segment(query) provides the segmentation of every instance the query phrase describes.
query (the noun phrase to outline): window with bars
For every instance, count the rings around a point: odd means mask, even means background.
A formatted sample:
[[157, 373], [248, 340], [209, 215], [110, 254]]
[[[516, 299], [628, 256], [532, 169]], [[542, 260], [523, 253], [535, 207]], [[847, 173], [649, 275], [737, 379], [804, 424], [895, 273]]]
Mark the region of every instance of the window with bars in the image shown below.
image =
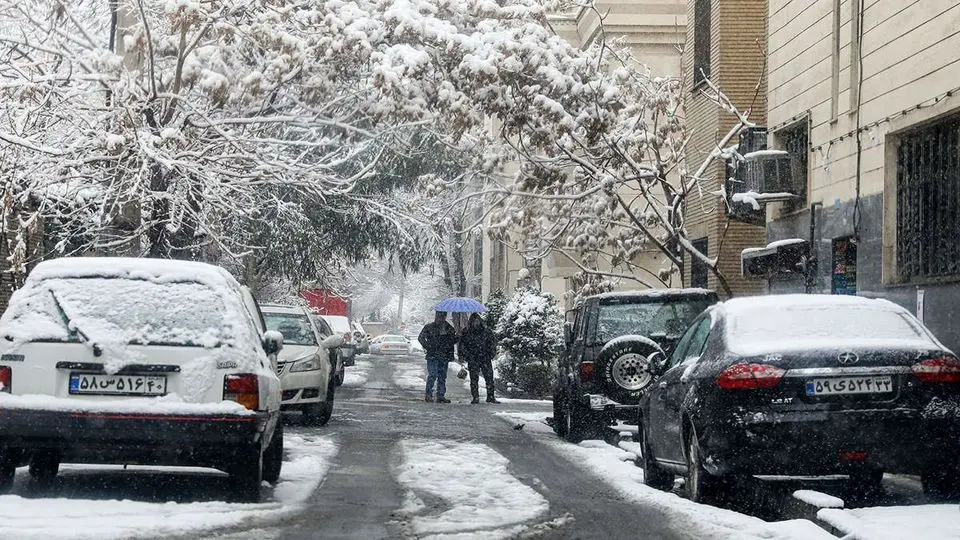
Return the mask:
[[712, 12], [712, 0], [695, 0], [694, 11], [694, 68], [693, 81], [695, 85], [709, 77], [711, 73], [711, 34]]
[[960, 276], [960, 239], [957, 234], [960, 229], [960, 116], [956, 116], [901, 135], [897, 142], [896, 180], [897, 186], [897, 267], [899, 276], [904, 279], [953, 277]]

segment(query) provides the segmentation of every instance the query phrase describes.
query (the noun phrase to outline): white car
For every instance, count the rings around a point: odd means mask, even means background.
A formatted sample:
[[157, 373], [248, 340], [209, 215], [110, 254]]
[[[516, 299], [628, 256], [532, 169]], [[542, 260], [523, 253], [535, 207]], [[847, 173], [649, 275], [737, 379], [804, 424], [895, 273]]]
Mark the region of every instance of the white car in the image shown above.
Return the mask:
[[371, 354], [409, 354], [411, 351], [411, 345], [409, 341], [405, 336], [387, 334], [378, 336], [371, 341], [370, 348]]
[[330, 420], [333, 410], [336, 385], [334, 379], [337, 361], [336, 350], [343, 342], [343, 337], [338, 335], [322, 336], [304, 307], [264, 304], [261, 308], [268, 329], [282, 334], [284, 346], [278, 358], [277, 372], [281, 381], [282, 397], [281, 410], [301, 410], [306, 424], [323, 426]]
[[122, 258], [67, 258], [40, 262], [12, 297], [0, 325], [0, 493], [11, 489], [16, 467], [27, 463], [35, 484], [51, 485], [62, 462], [216, 467], [230, 474], [233, 498], [240, 501], [259, 501], [261, 481], [277, 482], [282, 462], [283, 436], [280, 420], [280, 382], [275, 372], [276, 355], [282, 347], [282, 336], [266, 331], [255, 300], [226, 270], [208, 264], [165, 260]]
[[345, 379], [345, 366], [343, 360], [342, 350], [343, 336], [333, 331], [329, 324], [319, 315], [311, 313], [310, 318], [323, 340], [331, 336], [336, 336], [340, 338], [339, 341], [341, 346], [331, 351], [331, 358], [333, 358], [334, 366], [333, 374], [334, 384], [341, 387]]

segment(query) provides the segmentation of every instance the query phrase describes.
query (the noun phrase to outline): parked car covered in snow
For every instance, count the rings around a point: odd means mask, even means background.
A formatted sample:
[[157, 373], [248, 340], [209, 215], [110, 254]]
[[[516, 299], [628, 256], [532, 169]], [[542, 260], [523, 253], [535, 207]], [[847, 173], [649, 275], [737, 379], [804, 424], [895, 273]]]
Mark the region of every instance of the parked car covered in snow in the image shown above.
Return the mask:
[[335, 386], [341, 386], [345, 379], [345, 366], [342, 355], [342, 335], [334, 331], [326, 321], [319, 315], [311, 313], [310, 318], [314, 325], [322, 340], [332, 336], [338, 337], [341, 345], [330, 351], [330, 355], [333, 363], [333, 378]]
[[777, 295], [735, 299], [714, 306], [692, 322], [667, 360], [656, 362], [652, 370], [658, 380], [644, 392], [639, 418], [645, 483], [663, 489], [671, 489], [676, 475], [683, 475], [692, 500], [708, 501], [724, 491], [739, 477], [754, 475], [850, 475], [855, 491], [877, 491], [884, 472], [920, 475], [925, 492], [938, 495], [957, 491], [960, 475], [960, 362], [910, 312], [888, 301], [845, 296], [815, 295]]
[[224, 269], [206, 264], [164, 260], [117, 258], [66, 258], [42, 262], [33, 269], [22, 288], [14, 293], [0, 323], [0, 491], [11, 488], [15, 467], [27, 463], [36, 483], [51, 484], [62, 462], [206, 466], [228, 472], [238, 501], [259, 501], [261, 480], [276, 482], [280, 473], [283, 435], [280, 420], [280, 383], [275, 371], [276, 355], [283, 346], [280, 335], [266, 331], [256, 301]]
[[642, 390], [653, 381], [649, 368], [652, 359], [668, 354], [688, 324], [706, 308], [718, 301], [717, 293], [702, 289], [652, 289], [599, 294], [587, 298], [567, 314], [566, 345], [560, 358], [553, 398], [554, 408], [553, 426], [558, 435], [574, 442], [596, 434], [597, 430], [618, 420], [634, 421]]
[[371, 354], [409, 354], [411, 351], [411, 342], [405, 336], [390, 334], [378, 336], [371, 341], [370, 350]]
[[261, 305], [267, 328], [283, 335], [284, 347], [278, 358], [277, 373], [281, 381], [282, 398], [281, 409], [302, 412], [306, 424], [325, 426], [332, 416], [335, 397], [335, 367], [337, 363], [337, 348], [343, 344], [343, 337], [339, 335], [322, 336], [304, 307], [270, 304]]

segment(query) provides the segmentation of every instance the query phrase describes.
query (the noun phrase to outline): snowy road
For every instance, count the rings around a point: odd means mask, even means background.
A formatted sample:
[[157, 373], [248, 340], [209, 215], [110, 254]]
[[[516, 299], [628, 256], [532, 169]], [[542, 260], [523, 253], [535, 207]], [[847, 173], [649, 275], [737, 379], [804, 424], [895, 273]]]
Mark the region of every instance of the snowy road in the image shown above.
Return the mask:
[[[471, 405], [466, 385], [454, 376], [457, 366], [451, 366], [447, 396], [454, 402], [446, 406], [422, 400], [423, 356], [401, 357], [366, 356], [358, 360], [338, 393], [334, 418], [324, 428], [302, 427], [296, 414], [287, 415], [285, 463], [280, 485], [265, 489], [265, 503], [256, 505], [227, 503], [226, 475], [211, 470], [65, 466], [52, 493], [32, 493], [25, 470], [19, 471], [14, 493], [0, 497], [0, 536], [7, 538], [210, 538], [243, 539], [381, 538], [492, 539], [506, 538], [591, 539], [644, 538], [661, 539], [837, 538], [815, 524], [816, 514], [767, 516], [768, 522], [741, 512], [695, 504], [673, 493], [663, 493], [642, 485], [642, 471], [633, 465], [635, 445], [622, 442], [620, 448], [596, 440], [574, 445], [559, 440], [544, 422], [551, 413], [550, 403], [507, 400], [501, 405]], [[908, 478], [888, 477], [886, 508], [820, 509], [820, 520], [833, 526], [837, 534], [866, 540], [911, 537], [911, 531], [924, 531], [924, 538], [959, 538], [955, 506], [924, 505], [917, 485]], [[828, 502], [840, 500], [806, 488], [800, 498]], [[793, 490], [812, 486], [787, 484], [781, 490], [788, 499]]]

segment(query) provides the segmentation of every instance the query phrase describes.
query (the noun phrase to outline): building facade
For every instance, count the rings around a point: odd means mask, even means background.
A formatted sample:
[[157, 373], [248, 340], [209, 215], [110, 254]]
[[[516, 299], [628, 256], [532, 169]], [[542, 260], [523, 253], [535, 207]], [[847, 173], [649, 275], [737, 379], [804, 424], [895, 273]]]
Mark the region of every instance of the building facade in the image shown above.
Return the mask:
[[[737, 122], [735, 115], [724, 111], [705, 91], [709, 90], [706, 78], [722, 90], [739, 111], [748, 112], [751, 123], [761, 126], [766, 125], [766, 80], [764, 70], [767, 0], [688, 0], [686, 4], [688, 20], [683, 58], [683, 75], [686, 93], [686, 123], [690, 138], [686, 157], [689, 171], [693, 173]], [[727, 205], [718, 194], [728, 177], [724, 160], [716, 160], [701, 179], [698, 192], [689, 194], [684, 205], [688, 236], [697, 249], [718, 262], [717, 266], [734, 295], [757, 294], [763, 292], [763, 282], [742, 276], [740, 254], [743, 249], [764, 244], [765, 232], [761, 224], [730, 218]], [[724, 291], [719, 280], [703, 262], [686, 254], [684, 260], [684, 285]]]
[[809, 243], [809, 256], [817, 262], [810, 273], [794, 272], [771, 276], [767, 282], [769, 292], [817, 292], [884, 297], [916, 312], [948, 347], [960, 348], [960, 328], [953, 323], [960, 314], [960, 30], [960, 4], [953, 2], [894, 2], [875, 0], [769, 0], [768, 145], [788, 152], [793, 165], [790, 183], [799, 198], [795, 203], [766, 205], [768, 240], [799, 239]]

